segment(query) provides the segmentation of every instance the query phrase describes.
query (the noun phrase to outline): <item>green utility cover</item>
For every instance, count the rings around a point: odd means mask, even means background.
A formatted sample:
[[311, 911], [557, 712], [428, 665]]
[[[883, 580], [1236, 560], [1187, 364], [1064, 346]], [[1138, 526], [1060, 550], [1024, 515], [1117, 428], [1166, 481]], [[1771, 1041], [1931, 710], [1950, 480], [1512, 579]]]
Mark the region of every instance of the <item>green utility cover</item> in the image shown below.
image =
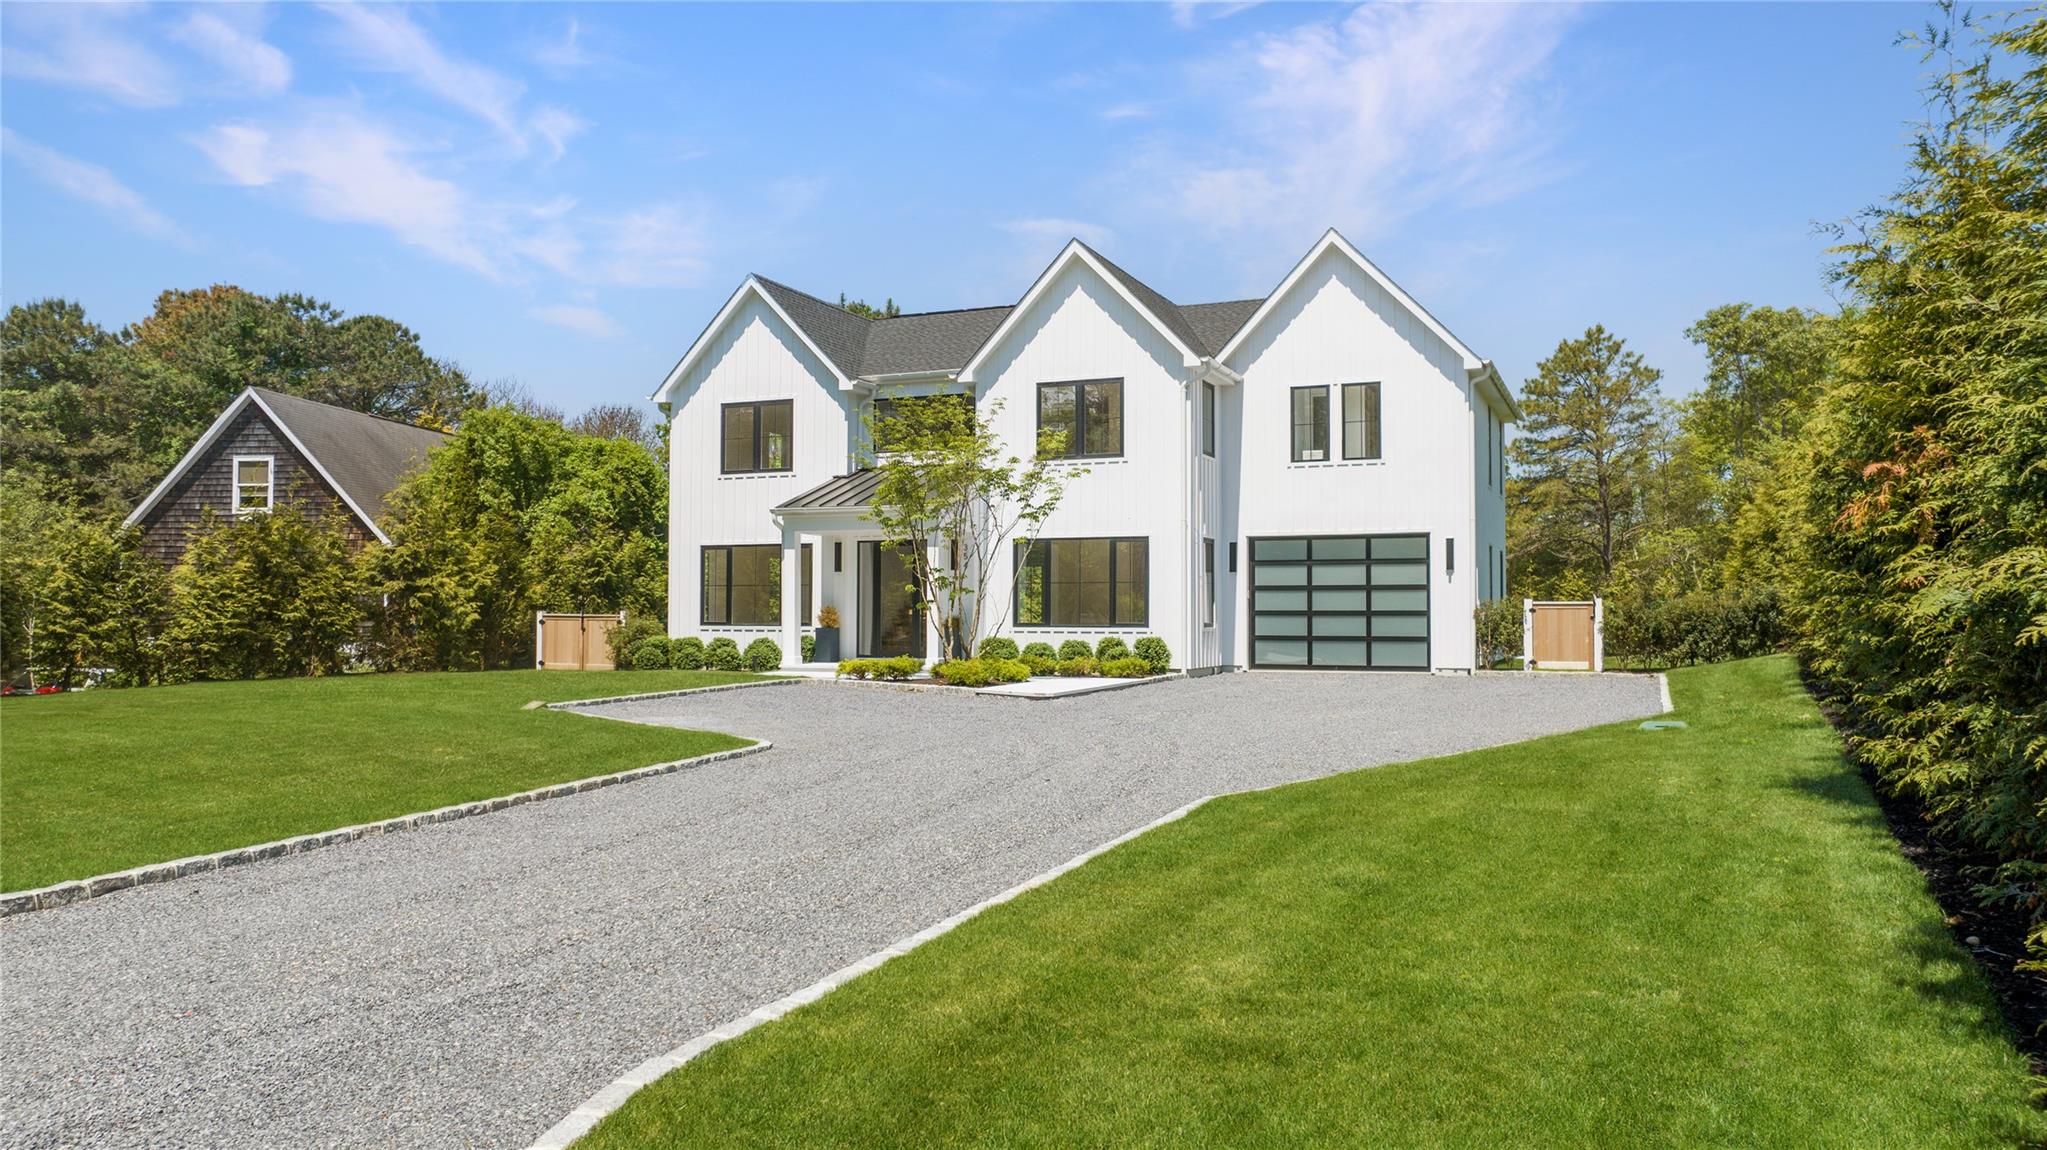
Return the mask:
[[1640, 723], [1639, 729], [1646, 730], [1682, 729], [1687, 726], [1686, 722], [1675, 720], [1652, 720]]

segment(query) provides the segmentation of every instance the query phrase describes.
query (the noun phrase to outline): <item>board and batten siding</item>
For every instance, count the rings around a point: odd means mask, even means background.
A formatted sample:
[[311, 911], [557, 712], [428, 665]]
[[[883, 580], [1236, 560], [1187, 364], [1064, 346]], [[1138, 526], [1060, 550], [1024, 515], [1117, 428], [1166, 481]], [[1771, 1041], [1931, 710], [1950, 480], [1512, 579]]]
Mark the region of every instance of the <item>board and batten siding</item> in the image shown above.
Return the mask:
[[1013, 627], [1014, 561], [1004, 556], [988, 584], [1001, 605], [1004, 631], [1023, 643], [1119, 635], [1130, 641], [1150, 633], [1165, 639], [1181, 666], [1199, 651], [1189, 634], [1190, 451], [1198, 451], [1198, 427], [1194, 426], [1181, 354], [1153, 323], [1079, 261], [1071, 261], [1047, 286], [978, 372], [977, 403], [985, 419], [992, 403], [1003, 404], [990, 426], [1020, 456], [1031, 450], [1037, 436], [1037, 384], [1121, 377], [1123, 384], [1123, 454], [1118, 458], [1077, 460], [1061, 501], [1039, 535], [1046, 539], [1107, 536], [1148, 538], [1147, 623], [1128, 627]]
[[[749, 295], [678, 384], [671, 401], [669, 631], [672, 636], [733, 637], [743, 647], [755, 637], [780, 638], [780, 628], [703, 627], [701, 620], [701, 547], [782, 543], [771, 509], [849, 469], [852, 455], [853, 394], [840, 390], [835, 374], [805, 347], [800, 337], [756, 295]], [[792, 399], [793, 471], [728, 475], [721, 471], [721, 410], [729, 402]], [[828, 569], [828, 558], [813, 558]]]
[[340, 515], [351, 547], [364, 546], [375, 537], [254, 403], [247, 406], [236, 416], [206, 453], [140, 521], [143, 552], [172, 565], [184, 556], [191, 534], [200, 528], [210, 507], [220, 521], [230, 519], [233, 513], [233, 458], [238, 455], [267, 455], [273, 458], [273, 492], [278, 506], [290, 504], [317, 515]]
[[[1233, 586], [1234, 621], [1241, 623], [1250, 537], [1422, 533], [1430, 536], [1431, 667], [1447, 669], [1472, 667], [1473, 620], [1480, 564], [1474, 563], [1474, 406], [1462, 356], [1353, 262], [1332, 249], [1321, 255], [1229, 361], [1242, 376], [1225, 423], [1232, 473], [1224, 483], [1237, 497], [1235, 524], [1240, 545], [1240, 574]], [[1376, 382], [1381, 385], [1381, 459], [1374, 461], [1341, 460], [1341, 383]], [[1291, 451], [1291, 388], [1308, 385], [1330, 386], [1332, 461], [1295, 463]], [[1249, 665], [1249, 627], [1233, 627], [1234, 663]], [[1455, 539], [1457, 569], [1445, 569], [1445, 543]]]

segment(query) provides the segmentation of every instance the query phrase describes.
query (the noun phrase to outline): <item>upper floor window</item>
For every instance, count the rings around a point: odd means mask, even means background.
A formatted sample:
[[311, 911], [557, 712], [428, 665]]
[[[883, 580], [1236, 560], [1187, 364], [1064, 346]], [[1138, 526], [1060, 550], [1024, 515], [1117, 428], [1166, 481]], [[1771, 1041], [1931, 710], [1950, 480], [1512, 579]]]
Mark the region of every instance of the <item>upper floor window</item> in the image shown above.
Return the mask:
[[725, 404], [722, 408], [722, 437], [721, 470], [726, 473], [784, 471], [793, 470], [793, 401], [787, 399]]
[[[906, 431], [904, 416], [907, 410], [915, 410], [919, 405], [955, 404], [959, 409], [960, 427], [969, 430], [975, 425], [975, 401], [972, 395], [961, 393], [945, 393], [925, 396], [903, 396], [876, 398], [874, 402], [873, 430], [876, 451], [884, 453], [900, 449], [897, 441]], [[921, 421], [915, 427], [931, 426], [935, 429], [945, 427], [945, 423], [939, 420]]]
[[1324, 461], [1329, 459], [1329, 395], [1327, 386], [1305, 386], [1291, 388], [1292, 413], [1291, 422], [1292, 460], [1296, 462]]
[[1203, 382], [1203, 409], [1202, 416], [1203, 438], [1203, 453], [1211, 457], [1216, 455], [1217, 421], [1217, 400], [1216, 389], [1213, 383]]
[[1060, 437], [1060, 447], [1050, 454], [1063, 458], [1111, 457], [1123, 454], [1123, 381], [1117, 379], [1038, 384], [1038, 427], [1041, 444], [1048, 432]]
[[1143, 626], [1148, 617], [1148, 538], [1041, 539], [1030, 545], [1017, 543], [1014, 618], [1016, 626]]
[[1343, 384], [1343, 458], [1347, 460], [1378, 459], [1381, 455], [1380, 383], [1376, 382]]
[[233, 488], [232, 511], [236, 515], [269, 511], [274, 504], [274, 460], [272, 456], [238, 456], [233, 457]]

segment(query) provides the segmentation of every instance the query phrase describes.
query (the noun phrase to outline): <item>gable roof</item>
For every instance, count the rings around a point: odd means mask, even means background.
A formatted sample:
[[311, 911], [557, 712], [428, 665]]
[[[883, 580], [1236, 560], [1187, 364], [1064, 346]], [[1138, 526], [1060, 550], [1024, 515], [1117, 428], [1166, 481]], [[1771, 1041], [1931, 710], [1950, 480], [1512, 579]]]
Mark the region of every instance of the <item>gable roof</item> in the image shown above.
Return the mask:
[[381, 542], [390, 542], [380, 523], [387, 497], [404, 475], [422, 463], [431, 449], [449, 439], [446, 433], [261, 388], [246, 388], [221, 414], [179, 462], [123, 522], [130, 527], [141, 520], [214, 445], [239, 413], [253, 405], [268, 419]]

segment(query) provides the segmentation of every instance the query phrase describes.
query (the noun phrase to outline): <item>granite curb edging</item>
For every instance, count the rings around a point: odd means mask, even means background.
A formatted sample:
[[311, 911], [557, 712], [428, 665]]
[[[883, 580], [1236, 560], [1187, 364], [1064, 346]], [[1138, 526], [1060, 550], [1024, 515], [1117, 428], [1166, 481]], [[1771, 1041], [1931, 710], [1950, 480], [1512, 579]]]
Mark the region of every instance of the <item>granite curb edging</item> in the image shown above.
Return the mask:
[[569, 796], [716, 762], [753, 755], [772, 749], [772, 743], [761, 739], [748, 746], [528, 790], [396, 817], [160, 863], [0, 895], [0, 917], [51, 909], [140, 886], [155, 885], [186, 877], [373, 837], [454, 821], [530, 803]]
[[813, 681], [802, 677], [790, 676], [719, 685], [601, 697], [544, 704], [544, 709], [562, 711], [576, 711], [598, 706], [656, 700], [711, 693], [792, 685]]

